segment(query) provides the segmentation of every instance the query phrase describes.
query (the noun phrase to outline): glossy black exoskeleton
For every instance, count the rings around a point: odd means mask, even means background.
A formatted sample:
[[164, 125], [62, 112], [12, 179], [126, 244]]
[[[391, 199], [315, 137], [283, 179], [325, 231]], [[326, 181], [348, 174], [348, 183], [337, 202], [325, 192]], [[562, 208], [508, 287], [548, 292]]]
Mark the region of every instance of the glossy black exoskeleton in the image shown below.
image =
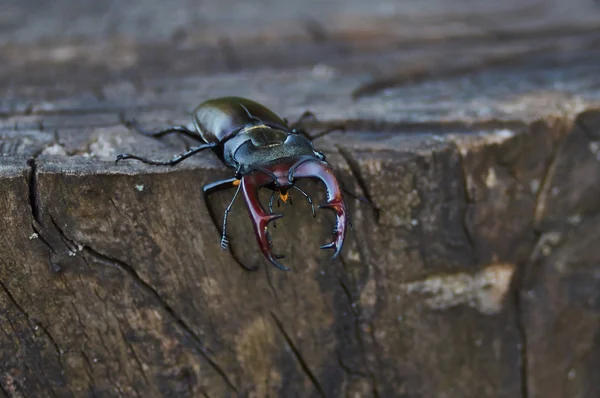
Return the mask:
[[225, 97], [205, 101], [192, 112], [194, 130], [179, 125], [153, 134], [138, 130], [143, 133], [157, 138], [172, 133], [179, 133], [195, 139], [201, 139], [203, 143], [168, 161], [155, 161], [129, 154], [118, 155], [117, 160], [134, 159], [148, 164], [172, 166], [205, 149], [212, 149], [225, 164], [235, 170], [235, 177], [206, 185], [203, 189], [211, 217], [217, 226], [216, 216], [208, 204], [208, 195], [219, 190], [238, 187], [231, 202], [226, 208], [221, 233], [221, 248], [227, 249], [229, 240], [226, 232], [228, 215], [241, 190], [249, 213], [260, 248], [264, 256], [279, 269], [289, 270], [276, 260], [283, 257], [273, 255], [267, 227], [270, 222], [283, 216], [272, 212], [272, 195], [268, 213], [261, 205], [258, 196], [259, 188], [264, 187], [273, 190], [273, 194], [278, 193], [283, 201], [287, 201], [289, 188], [302, 192], [312, 206], [311, 198], [294, 183], [300, 178], [317, 178], [325, 184], [327, 192], [327, 201], [318, 207], [332, 209], [336, 216], [333, 241], [320, 247], [334, 249], [334, 259], [340, 254], [344, 241], [348, 220], [340, 186], [331, 167], [325, 160], [325, 156], [314, 148], [311, 139], [301, 131], [289, 127], [287, 122], [259, 103], [241, 97]]

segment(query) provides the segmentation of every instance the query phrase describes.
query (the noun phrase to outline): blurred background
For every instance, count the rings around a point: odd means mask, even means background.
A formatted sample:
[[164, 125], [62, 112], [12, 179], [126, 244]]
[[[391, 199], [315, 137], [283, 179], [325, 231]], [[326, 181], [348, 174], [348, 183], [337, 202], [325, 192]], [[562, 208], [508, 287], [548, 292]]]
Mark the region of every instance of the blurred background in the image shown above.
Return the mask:
[[[327, 113], [328, 104], [335, 99], [338, 111], [330, 117], [368, 117], [374, 112], [397, 119], [424, 118], [426, 113], [453, 112], [452, 101], [467, 103], [460, 108], [473, 113], [492, 112], [488, 101], [542, 90], [597, 98], [598, 83], [593, 74], [597, 65], [599, 5], [592, 0], [560, 1], [350, 1], [257, 1], [249, 2], [209, 1], [102, 1], [3, 1], [0, 8], [1, 113], [51, 111], [72, 107], [80, 109], [192, 107], [206, 97], [233, 92], [256, 96], [289, 117], [311, 104]], [[396, 105], [375, 105], [367, 97], [384, 95], [396, 101]], [[273, 102], [259, 92], [272, 90], [277, 85], [282, 98]], [[318, 85], [319, 90], [306, 93], [308, 85]], [[403, 117], [388, 114], [399, 112]]]

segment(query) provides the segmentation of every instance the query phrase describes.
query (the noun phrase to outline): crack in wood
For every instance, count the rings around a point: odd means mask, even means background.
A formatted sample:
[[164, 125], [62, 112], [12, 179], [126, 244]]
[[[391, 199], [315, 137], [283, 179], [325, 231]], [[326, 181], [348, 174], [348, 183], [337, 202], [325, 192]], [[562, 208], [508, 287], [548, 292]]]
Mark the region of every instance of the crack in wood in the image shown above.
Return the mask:
[[40, 208], [38, 191], [37, 182], [37, 172], [36, 157], [31, 157], [27, 162], [28, 166], [30, 167], [28, 179], [29, 197], [29, 202], [33, 218], [39, 225], [44, 226], [40, 216]]
[[336, 353], [338, 362], [338, 364], [343, 371], [347, 374], [351, 376], [364, 378], [368, 378], [369, 376], [368, 374], [364, 373], [361, 372], [351, 368], [349, 365], [345, 364], [342, 358], [341, 354], [338, 349]]
[[[534, 59], [538, 56], [552, 57], [553, 54], [559, 54], [564, 57], [566, 51], [561, 48], [557, 41], [550, 41], [549, 44], [540, 45], [518, 52], [498, 55], [492, 54], [468, 63], [463, 63], [447, 64], [440, 68], [437, 63], [425, 70], [420, 64], [411, 70], [402, 70], [402, 72], [382, 77], [360, 85], [353, 90], [351, 96], [354, 100], [377, 95], [386, 90], [410, 84], [416, 84], [437, 79], [446, 79], [464, 76], [495, 67], [523, 64], [528, 57]], [[481, 42], [493, 40], [505, 42], [512, 39], [523, 40], [548, 39], [552, 37], [560, 38], [560, 37], [581, 35], [584, 42], [580, 47], [591, 48], [596, 45], [594, 39], [586, 40], [585, 36], [596, 34], [597, 27], [583, 27], [579, 28], [567, 27], [559, 30], [554, 26], [550, 29], [538, 29], [527, 32], [520, 31], [504, 32], [500, 35], [498, 30], [490, 31], [480, 37], [459, 37], [448, 40], [448, 46], [466, 45], [469, 40], [474, 44]]]
[[196, 349], [200, 354], [221, 377], [232, 390], [237, 393], [238, 389], [229, 378], [222, 367], [212, 358], [208, 349], [194, 331], [159, 294], [156, 290], [141, 278], [131, 266], [121, 261], [104, 255], [84, 244], [84, 254], [94, 258], [97, 261], [114, 267], [124, 272], [134, 280], [136, 285], [148, 294], [155, 298], [161, 306], [180, 327], [188, 337], [193, 342]]
[[93, 397], [94, 396], [95, 398], [96, 394], [94, 384], [95, 381], [92, 373], [91, 372], [93, 368], [88, 356], [86, 355], [84, 351], [80, 351], [80, 354], [82, 357], [86, 366], [82, 366], [85, 373], [89, 380], [89, 382], [88, 386], [91, 391]]
[[357, 182], [359, 186], [365, 197], [371, 206], [375, 217], [376, 222], [378, 222], [380, 215], [381, 210], [380, 209], [375, 202], [371, 194], [367, 183], [362, 174], [360, 166], [347, 149], [340, 146], [336, 145], [338, 151], [347, 164], [350, 169], [352, 175]]
[[515, 327], [519, 336], [520, 344], [520, 388], [521, 398], [529, 398], [529, 367], [527, 332], [523, 303], [527, 288], [532, 266], [539, 259], [540, 248], [548, 238], [540, 229], [540, 223], [547, 194], [555, 174], [558, 162], [569, 133], [566, 128], [568, 124], [566, 120], [562, 119], [560, 128], [563, 130], [558, 142], [554, 146], [546, 167], [543, 172], [540, 185], [536, 194], [532, 217], [533, 223], [533, 229], [538, 238], [532, 250], [526, 263], [521, 267], [519, 267], [514, 278], [514, 293]]
[[279, 298], [276, 290], [273, 284], [270, 272], [270, 267], [263, 267], [265, 271], [266, 279], [269, 287], [275, 299], [275, 302], [280, 306], [281, 306]]
[[[149, 387], [151, 384], [148, 378], [141, 361], [136, 351], [131, 342], [127, 339], [119, 323], [119, 331], [122, 338], [131, 353], [132, 357], [133, 358], [141, 373], [144, 380]], [[133, 387], [133, 383], [131, 383], [132, 385]]]
[[[0, 279], [0, 288], [3, 290], [11, 304], [24, 316], [27, 324], [34, 336], [36, 335], [35, 327], [39, 327], [50, 341], [57, 354], [57, 361], [62, 370], [64, 368], [62, 362], [62, 352], [53, 337], [43, 325], [33, 321], [28, 313], [17, 301], [5, 284]], [[45, 382], [49, 392], [53, 397], [57, 397], [56, 393], [53, 388], [50, 382], [44, 373], [45, 372], [41, 372], [44, 377]], [[17, 329], [16, 331], [13, 326], [13, 330], [17, 335]], [[63, 384], [66, 381], [62, 380]]]
[[83, 257], [88, 256], [100, 264], [110, 266], [123, 272], [130, 277], [139, 288], [154, 299], [167, 314], [171, 317], [193, 344], [196, 350], [222, 378], [229, 388], [230, 388], [237, 394], [238, 390], [224, 370], [212, 357], [209, 351], [200, 338], [186, 322], [177, 313], [174, 308], [167, 303], [160, 295], [156, 289], [143, 279], [132, 266], [122, 261], [103, 254], [97, 251], [90, 246], [76, 243], [65, 234], [53, 218], [50, 214], [52, 222], [66, 244], [76, 247], [82, 247], [78, 251], [83, 253]]
[[310, 369], [301, 352], [293, 342], [291, 338], [286, 331], [282, 323], [272, 311], [270, 313], [278, 329], [283, 336], [293, 353], [301, 368], [311, 381], [313, 385], [321, 397], [325, 398], [326, 396], [317, 378]]
[[434, 67], [427, 69], [420, 67], [413, 70], [403, 71], [399, 74], [378, 79], [372, 81], [361, 85], [352, 91], [352, 97], [355, 101], [364, 97], [375, 96], [383, 91], [410, 84], [417, 84], [428, 81], [454, 78], [472, 74], [490, 67], [499, 66], [503, 66], [515, 62], [521, 61], [524, 56], [529, 56], [539, 54], [545, 54], [549, 51], [554, 48], [554, 45], [550, 45], [534, 51], [527, 51], [523, 54], [512, 54], [508, 56], [498, 56], [463, 65], [448, 65], [445, 69], [441, 70]]
[[474, 258], [477, 258], [477, 247], [470, 226], [468, 218], [469, 216], [469, 212], [476, 203], [469, 191], [468, 179], [468, 175], [465, 158], [457, 144], [453, 141], [454, 151], [458, 155], [459, 165], [461, 172], [462, 186], [464, 193], [463, 197], [465, 202], [464, 205], [465, 207], [461, 219], [462, 221], [461, 226], [470, 249]]
[[[340, 277], [340, 285], [345, 294], [349, 304], [354, 321], [354, 332], [359, 345], [361, 354], [363, 358], [364, 364], [371, 387], [374, 398], [379, 398], [380, 396], [376, 379], [375, 374], [370, 365], [367, 354], [367, 349], [360, 326], [362, 310], [359, 304], [353, 300], [351, 291]], [[340, 256], [340, 260], [346, 268], [345, 262]]]
[[564, 145], [565, 145], [567, 132], [566, 133], [566, 128], [564, 125], [560, 127], [563, 129], [562, 136], [558, 143], [554, 147], [546, 168], [540, 182], [540, 186], [536, 194], [533, 218], [534, 226], [534, 230], [539, 231], [547, 197], [551, 190], [551, 185], [553, 181]]

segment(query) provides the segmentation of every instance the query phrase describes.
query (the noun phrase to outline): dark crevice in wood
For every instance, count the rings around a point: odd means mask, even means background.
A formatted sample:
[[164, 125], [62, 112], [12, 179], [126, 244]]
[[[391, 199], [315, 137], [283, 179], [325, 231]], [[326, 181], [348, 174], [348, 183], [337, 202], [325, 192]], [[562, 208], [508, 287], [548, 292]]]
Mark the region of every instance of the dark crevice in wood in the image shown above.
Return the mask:
[[433, 134], [438, 135], [459, 134], [478, 134], [495, 130], [524, 131], [528, 129], [528, 124], [519, 120], [502, 120], [498, 119], [480, 120], [471, 122], [467, 122], [460, 120], [446, 120], [437, 122], [422, 122], [402, 121], [398, 122], [367, 119], [348, 119], [343, 122], [346, 130], [359, 131], [368, 131], [372, 134], [381, 133], [388, 133], [402, 135], [416, 135]]
[[37, 184], [37, 173], [36, 156], [28, 160], [28, 164], [30, 168], [28, 178], [29, 198], [29, 202], [33, 218], [39, 225], [43, 226], [43, 222], [41, 221], [39, 200]]
[[[78, 246], [77, 243], [70, 239], [66, 237], [62, 230], [57, 223], [54, 218], [50, 215], [51, 221], [56, 230], [59, 232], [60, 237], [64, 244], [67, 248], [67, 252], [70, 254], [71, 253], [76, 253], [82, 250], [78, 250]], [[78, 245], [82, 248], [84, 246]]]
[[537, 56], [546, 56], [556, 51], [556, 44], [552, 43], [551, 44], [538, 48], [520, 53], [496, 56], [492, 55], [480, 60], [465, 64], [451, 65], [447, 65], [443, 70], [434, 65], [428, 69], [424, 69], [420, 67], [413, 70], [405, 70], [395, 75], [383, 77], [361, 85], [352, 91], [352, 99], [357, 100], [366, 97], [375, 96], [386, 90], [395, 88], [410, 84], [418, 84], [427, 81], [455, 78], [468, 75], [489, 69], [495, 67], [510, 66], [512, 64], [523, 64], [528, 58], [533, 59]]
[[520, 386], [521, 398], [529, 398], [529, 354], [528, 347], [526, 318], [524, 303], [530, 281], [532, 268], [541, 253], [542, 247], [547, 242], [547, 237], [540, 229], [541, 212], [543, 211], [543, 205], [554, 176], [560, 155], [565, 144], [568, 133], [565, 129], [567, 125], [567, 120], [562, 120], [559, 128], [563, 130], [559, 141], [555, 144], [542, 175], [540, 182], [540, 186], [537, 191], [532, 215], [533, 225], [533, 231], [536, 236], [536, 242], [526, 262], [522, 266], [518, 267], [514, 279], [513, 294], [515, 318], [514, 322], [520, 342], [520, 360], [519, 364], [520, 368]]
[[49, 267], [54, 272], [59, 272], [61, 269], [59, 265], [54, 262], [53, 255], [57, 254], [57, 251], [50, 242], [50, 240], [44, 227], [41, 215], [37, 182], [37, 167], [36, 160], [39, 153], [27, 161], [30, 168], [28, 175], [28, 197], [33, 220], [31, 224], [33, 232], [40, 241], [49, 249], [48, 258]]
[[[554, 147], [546, 168], [544, 173], [541, 179], [539, 188], [536, 194], [533, 218], [534, 231], [540, 233], [540, 224], [544, 209], [544, 204], [551, 189], [551, 185], [555, 175], [559, 159], [566, 141], [566, 131], [563, 131], [561, 139]], [[566, 121], [563, 121], [560, 128], [564, 130]]]
[[[528, 277], [528, 273], [533, 257], [533, 252], [532, 257], [524, 266], [517, 268], [513, 290], [514, 314], [514, 319], [515, 327], [519, 340], [519, 363], [520, 385], [520, 394], [521, 398], [528, 398], [529, 394], [528, 377], [528, 353], [527, 330], [524, 318], [523, 297], [527, 294], [525, 284]], [[534, 253], [538, 246], [537, 243], [534, 247]]]
[[369, 375], [353, 369], [349, 366], [343, 362], [343, 361], [342, 357], [338, 349], [337, 354], [338, 363], [341, 369], [347, 374], [354, 377], [368, 378], [370, 376]]
[[318, 380], [311, 370], [307, 363], [303, 357], [300, 351], [293, 342], [291, 338], [285, 330], [282, 323], [272, 311], [271, 315], [278, 329], [283, 336], [293, 353], [301, 368], [311, 381], [313, 385], [321, 397], [325, 398], [326, 396]]
[[64, 369], [64, 367], [62, 361], [62, 351], [53, 337], [49, 332], [46, 327], [39, 323], [36, 323], [36, 327], [37, 325], [44, 333], [48, 338], [53, 346], [56, 352], [57, 356], [57, 360], [61, 368]]
[[[355, 336], [359, 344], [361, 355], [363, 359], [364, 365], [367, 372], [367, 376], [371, 385], [371, 390], [374, 398], [379, 398], [380, 394], [379, 393], [377, 382], [374, 371], [371, 368], [367, 354], [367, 349], [360, 326], [362, 310], [359, 304], [353, 300], [352, 293], [344, 281], [340, 277], [340, 285], [347, 299], [354, 321], [354, 330]], [[347, 269], [345, 260], [340, 255], [340, 261], [345, 269]]]
[[35, 221], [31, 224], [33, 232], [37, 235], [37, 239], [39, 239], [52, 253], [56, 253], [56, 251], [53, 247], [44, 236], [46, 233], [44, 229]]
[[[238, 390], [229, 378], [224, 370], [211, 356], [208, 350], [198, 335], [193, 330], [160, 295], [157, 290], [139, 276], [136, 270], [130, 265], [122, 261], [103, 254], [99, 252], [87, 245], [79, 245], [84, 256], [90, 257], [97, 263], [115, 268], [123, 272], [133, 280], [136, 285], [147, 294], [155, 299], [156, 301], [175, 322], [190, 340], [197, 351], [221, 377], [228, 386], [237, 394]], [[78, 245], [66, 235], [52, 217], [50, 216], [55, 227], [61, 236], [70, 246], [77, 247]]]
[[374, 96], [385, 90], [391, 89], [410, 84], [416, 84], [428, 81], [454, 78], [467, 75], [478, 72], [490, 67], [506, 65], [512, 62], [521, 61], [524, 56], [547, 53], [551, 48], [544, 48], [544, 49], [528, 53], [494, 58], [476, 62], [471, 64], [463, 65], [448, 66], [443, 70], [435, 68], [426, 69], [418, 68], [412, 71], [408, 70], [403, 71], [398, 75], [383, 77], [361, 85], [352, 91], [352, 99], [357, 100], [365, 97]]
[[365, 179], [364, 178], [361, 171], [360, 166], [347, 149], [340, 146], [336, 145], [338, 151], [345, 161], [350, 169], [351, 173], [358, 184], [364, 195], [367, 200], [372, 206], [376, 220], [380, 219], [379, 218], [380, 212], [379, 208], [373, 199]]
[[267, 283], [272, 293], [275, 300], [280, 305], [280, 301], [276, 290], [273, 284], [270, 272], [270, 267], [266, 266], [263, 266], [265, 272]]
[[139, 370], [142, 375], [143, 379], [149, 387], [151, 384], [148, 378], [141, 361], [137, 354], [137, 353], [132, 344], [127, 338], [120, 325], [119, 326], [119, 331], [124, 342], [129, 350], [134, 361], [138, 367]]
[[461, 220], [462, 220], [462, 228], [469, 247], [474, 258], [477, 258], [477, 249], [470, 226], [469, 217], [469, 212], [476, 203], [469, 191], [468, 182], [468, 174], [464, 157], [457, 145], [453, 142], [454, 151], [457, 155], [459, 160], [459, 166], [462, 172], [461, 176], [464, 195], [464, 206], [465, 206]]
[[82, 358], [83, 358], [85, 366], [81, 367], [83, 368], [85, 373], [89, 380], [89, 382], [88, 386], [91, 393], [92, 397], [97, 397], [97, 396], [94, 385], [95, 381], [92, 373], [93, 369], [92, 363], [87, 355], [83, 350], [81, 351], [80, 352]]

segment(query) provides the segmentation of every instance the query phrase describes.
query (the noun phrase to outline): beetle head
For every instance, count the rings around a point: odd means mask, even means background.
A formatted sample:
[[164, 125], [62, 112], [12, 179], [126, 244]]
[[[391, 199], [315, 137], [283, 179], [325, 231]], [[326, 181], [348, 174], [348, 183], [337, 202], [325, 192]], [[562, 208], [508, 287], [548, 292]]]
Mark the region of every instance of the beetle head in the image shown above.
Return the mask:
[[293, 186], [298, 178], [316, 178], [324, 183], [327, 191], [327, 201], [319, 206], [319, 208], [330, 208], [336, 215], [336, 224], [334, 230], [334, 240], [320, 247], [323, 249], [330, 248], [334, 250], [334, 259], [340, 254], [345, 236], [347, 224], [347, 217], [346, 210], [339, 184], [330, 165], [324, 161], [312, 156], [298, 156], [279, 160], [279, 161], [255, 166], [241, 178], [242, 191], [260, 248], [264, 256], [277, 267], [284, 270], [289, 270], [276, 260], [280, 259], [272, 253], [271, 241], [267, 229], [270, 222], [284, 216], [280, 214], [272, 214], [265, 211], [259, 200], [258, 191], [261, 187], [270, 186], [287, 198], [289, 188]]

